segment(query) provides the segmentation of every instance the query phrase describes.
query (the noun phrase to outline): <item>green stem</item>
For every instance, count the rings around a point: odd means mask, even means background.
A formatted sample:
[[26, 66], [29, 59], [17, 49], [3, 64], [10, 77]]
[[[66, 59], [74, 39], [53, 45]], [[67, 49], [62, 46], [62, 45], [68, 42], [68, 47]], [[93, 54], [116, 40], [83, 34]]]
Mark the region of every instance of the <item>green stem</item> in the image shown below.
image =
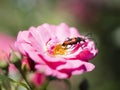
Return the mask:
[[29, 87], [29, 90], [33, 90], [31, 86], [27, 80], [23, 72], [22, 73], [22, 69], [20, 72], [23, 78]]
[[21, 63], [19, 62], [15, 62], [17, 63], [14, 63], [17, 68], [19, 71], [21, 75], [25, 81], [28, 86], [29, 86], [29, 90], [33, 90], [33, 89], [27, 80], [25, 75], [21, 68]]
[[41, 89], [42, 90], [47, 90], [47, 88], [51, 80], [48, 78], [47, 79], [43, 85]]

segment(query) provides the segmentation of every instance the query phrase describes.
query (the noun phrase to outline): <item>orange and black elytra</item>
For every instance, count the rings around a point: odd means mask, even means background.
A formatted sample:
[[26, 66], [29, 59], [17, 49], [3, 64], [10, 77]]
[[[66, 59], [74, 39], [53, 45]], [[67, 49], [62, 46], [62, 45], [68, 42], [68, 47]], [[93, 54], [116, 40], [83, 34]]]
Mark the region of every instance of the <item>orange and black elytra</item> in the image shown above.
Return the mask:
[[64, 41], [62, 45], [62, 46], [67, 47], [67, 45], [73, 45], [81, 42], [81, 41], [85, 42], [85, 38], [77, 37], [73, 37], [75, 38], [68, 38], [68, 40]]

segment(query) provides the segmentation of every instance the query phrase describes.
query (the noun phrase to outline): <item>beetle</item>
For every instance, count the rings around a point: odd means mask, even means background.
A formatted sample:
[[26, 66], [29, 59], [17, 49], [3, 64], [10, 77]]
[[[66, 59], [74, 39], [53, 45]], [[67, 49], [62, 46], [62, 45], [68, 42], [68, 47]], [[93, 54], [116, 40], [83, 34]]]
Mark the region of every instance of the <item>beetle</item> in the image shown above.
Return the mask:
[[73, 37], [75, 38], [68, 38], [68, 40], [65, 40], [62, 45], [62, 46], [67, 47], [68, 45], [72, 45], [71, 46], [81, 42], [81, 41], [85, 42], [85, 38], [77, 37]]

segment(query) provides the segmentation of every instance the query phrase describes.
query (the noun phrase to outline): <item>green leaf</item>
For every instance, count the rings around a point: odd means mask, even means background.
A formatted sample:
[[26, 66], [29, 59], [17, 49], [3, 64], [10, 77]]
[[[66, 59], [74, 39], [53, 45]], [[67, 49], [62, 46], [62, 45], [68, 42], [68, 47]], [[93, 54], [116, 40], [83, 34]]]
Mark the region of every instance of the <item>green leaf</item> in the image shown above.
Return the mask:
[[9, 80], [14, 83], [15, 83], [24, 87], [28, 90], [30, 90], [28, 86], [24, 83], [16, 81], [4, 75], [0, 75], [0, 80]]

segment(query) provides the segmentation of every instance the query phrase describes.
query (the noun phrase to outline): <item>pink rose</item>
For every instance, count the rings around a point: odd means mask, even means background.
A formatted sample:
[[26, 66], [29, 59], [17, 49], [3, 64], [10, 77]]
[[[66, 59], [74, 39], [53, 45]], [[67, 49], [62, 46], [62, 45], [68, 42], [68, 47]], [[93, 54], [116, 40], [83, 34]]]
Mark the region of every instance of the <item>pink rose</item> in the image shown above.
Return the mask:
[[14, 47], [14, 43], [15, 39], [12, 37], [4, 33], [1, 33], [0, 36], [0, 64], [5, 63], [7, 64], [9, 61], [9, 56], [13, 49], [16, 49]]
[[[53, 76], [61, 79], [64, 78], [68, 78], [72, 75], [79, 75], [83, 73], [84, 72], [92, 71], [93, 70], [95, 66], [87, 61], [95, 57], [98, 51], [95, 47], [95, 46], [94, 42], [83, 36], [79, 34], [77, 29], [73, 27], [70, 27], [64, 23], [61, 24], [57, 26], [55, 25], [44, 24], [40, 26], [36, 27], [32, 27], [25, 31], [20, 31], [17, 37], [17, 41], [15, 43], [16, 48], [23, 54], [30, 57], [35, 63], [35, 68], [40, 72], [44, 73], [48, 76]], [[77, 44], [63, 46], [63, 44], [66, 40], [70, 40], [67, 38], [73, 38], [75, 37], [83, 38], [85, 39], [84, 43], [82, 40], [80, 43], [75, 43]]]

